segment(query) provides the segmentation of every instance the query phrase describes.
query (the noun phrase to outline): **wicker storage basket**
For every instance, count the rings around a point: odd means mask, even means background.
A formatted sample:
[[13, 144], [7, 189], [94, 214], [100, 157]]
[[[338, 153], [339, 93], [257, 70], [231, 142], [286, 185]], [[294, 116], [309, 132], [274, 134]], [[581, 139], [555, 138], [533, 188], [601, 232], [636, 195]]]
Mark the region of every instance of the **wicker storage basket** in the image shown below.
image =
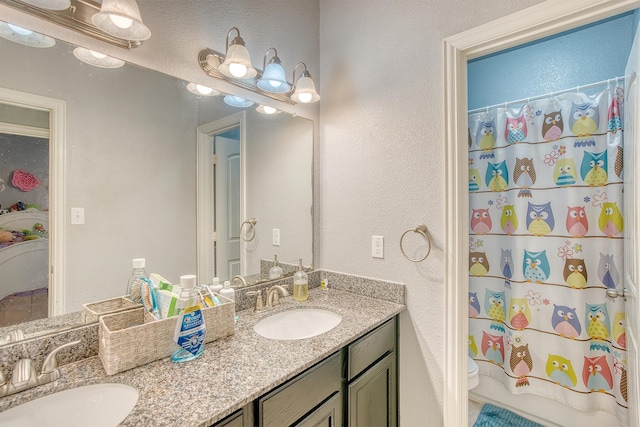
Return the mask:
[[[107, 374], [111, 375], [131, 369], [171, 355], [173, 348], [173, 336], [177, 321], [177, 316], [156, 321], [154, 316], [147, 312], [142, 308], [102, 316], [99, 321], [99, 344], [98, 355]], [[234, 334], [235, 330], [235, 303], [219, 295], [222, 305], [202, 309], [206, 327], [206, 343]]]
[[134, 302], [124, 297], [116, 298], [83, 304], [82, 311], [82, 321], [87, 324], [97, 322], [101, 316], [142, 307], [142, 304]]

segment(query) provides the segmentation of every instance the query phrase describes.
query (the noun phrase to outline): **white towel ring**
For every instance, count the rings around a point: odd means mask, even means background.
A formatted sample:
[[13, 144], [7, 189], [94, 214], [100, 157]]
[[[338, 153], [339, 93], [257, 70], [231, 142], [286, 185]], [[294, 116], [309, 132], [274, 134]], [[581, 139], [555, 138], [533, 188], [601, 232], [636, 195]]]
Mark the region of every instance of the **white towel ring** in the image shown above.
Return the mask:
[[[257, 222], [258, 221], [254, 218], [250, 218], [252, 219], [245, 220], [241, 225], [240, 230], [240, 236], [243, 241], [248, 242], [252, 241], [255, 237], [256, 235], [256, 231], [255, 226]], [[245, 224], [248, 224], [250, 227], [247, 233], [248, 235], [248, 232], [253, 231], [253, 232], [250, 238], [245, 238], [242, 233], [242, 230]]]
[[[429, 237], [427, 228], [425, 224], [420, 224], [415, 227], [404, 232], [401, 237], [400, 242], [400, 247], [402, 255], [408, 260], [415, 263], [424, 261], [429, 255], [431, 251], [431, 241]], [[409, 232], [413, 232], [419, 234], [425, 239], [428, 244], [428, 249], [426, 254], [424, 257], [417, 259], [413, 259], [408, 256], [405, 251], [403, 247], [403, 240]]]

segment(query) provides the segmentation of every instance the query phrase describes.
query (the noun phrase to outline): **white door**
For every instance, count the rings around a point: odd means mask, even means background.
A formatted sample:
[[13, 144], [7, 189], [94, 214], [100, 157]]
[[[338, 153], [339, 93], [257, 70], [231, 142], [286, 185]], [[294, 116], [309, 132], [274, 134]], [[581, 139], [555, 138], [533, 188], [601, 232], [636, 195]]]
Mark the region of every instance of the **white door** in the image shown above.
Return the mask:
[[638, 237], [639, 225], [638, 204], [640, 200], [639, 174], [640, 158], [640, 151], [636, 148], [640, 129], [638, 73], [640, 69], [640, 56], [637, 51], [640, 47], [640, 41], [637, 32], [625, 72], [627, 88], [625, 96], [624, 157], [624, 228], [625, 243], [624, 274], [624, 285], [626, 289], [627, 297], [625, 308], [626, 312], [627, 358], [627, 373], [629, 416], [629, 426], [635, 426], [640, 425], [640, 378], [638, 342], [640, 329], [638, 286], [639, 281], [638, 272], [640, 261], [639, 241]]
[[215, 173], [214, 177], [215, 183], [215, 234], [216, 238], [215, 247], [215, 254], [216, 276], [223, 280], [228, 280], [235, 275], [240, 274], [240, 192], [240, 141], [218, 135], [214, 137], [214, 151], [216, 155]]

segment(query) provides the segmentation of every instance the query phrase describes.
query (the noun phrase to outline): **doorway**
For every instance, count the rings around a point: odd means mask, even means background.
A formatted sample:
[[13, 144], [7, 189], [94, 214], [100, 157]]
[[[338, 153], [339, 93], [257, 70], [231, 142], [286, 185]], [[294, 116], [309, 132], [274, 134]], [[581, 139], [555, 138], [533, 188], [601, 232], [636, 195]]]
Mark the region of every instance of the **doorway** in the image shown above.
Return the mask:
[[[548, 1], [506, 17], [446, 39], [444, 44], [445, 56], [445, 125], [446, 163], [448, 180], [445, 192], [447, 198], [446, 281], [446, 336], [450, 337], [445, 346], [445, 382], [448, 386], [444, 392], [444, 425], [468, 425], [466, 360], [468, 337], [468, 280], [468, 219], [466, 215], [469, 209], [468, 196], [467, 119], [467, 61], [486, 55], [629, 11], [640, 6], [638, 1], [595, 1], [584, 2], [572, 0], [554, 4], [554, 8], [549, 8]], [[631, 423], [637, 421], [632, 414]]]
[[[31, 212], [26, 219], [31, 228], [48, 220], [48, 227], [38, 227], [36, 235], [40, 238], [45, 236], [49, 239], [38, 243], [44, 246], [43, 250], [34, 251], [41, 257], [41, 278], [37, 280], [48, 288], [46, 302], [39, 302], [46, 305], [47, 318], [64, 313], [64, 211], [65, 123], [66, 105], [64, 101], [12, 90], [0, 87], [0, 104], [8, 107], [0, 120], [3, 124], [3, 131], [7, 134], [17, 134], [27, 138], [48, 138], [48, 152], [46, 161], [48, 170], [43, 180], [48, 183], [47, 205], [48, 212]], [[10, 115], [9, 110], [32, 112], [36, 115], [44, 115], [47, 126], [31, 126], [8, 124], [6, 120]], [[31, 191], [34, 182], [29, 171], [21, 171], [23, 177], [32, 184], [16, 184], [20, 191], [26, 192]], [[21, 217], [13, 228], [24, 228]], [[32, 161], [26, 164], [38, 168], [42, 175], [41, 166], [33, 166]], [[21, 252], [29, 253], [16, 245]], [[38, 300], [39, 296], [34, 299], [32, 294], [31, 301]], [[44, 307], [38, 310], [44, 313]], [[20, 258], [11, 256], [14, 260]], [[43, 288], [41, 283], [37, 286]]]

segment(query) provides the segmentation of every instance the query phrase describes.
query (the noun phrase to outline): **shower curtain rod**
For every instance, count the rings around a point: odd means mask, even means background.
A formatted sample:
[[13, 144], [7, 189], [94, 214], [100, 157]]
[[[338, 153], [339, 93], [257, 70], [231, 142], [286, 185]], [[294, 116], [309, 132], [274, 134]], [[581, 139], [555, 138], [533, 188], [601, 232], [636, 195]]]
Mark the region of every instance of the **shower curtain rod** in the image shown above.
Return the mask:
[[472, 114], [490, 110], [491, 109], [501, 107], [505, 107], [511, 104], [521, 104], [545, 98], [575, 91], [579, 91], [582, 89], [588, 89], [606, 84], [609, 85], [613, 81], [617, 83], [625, 80], [625, 76], [621, 76], [586, 85], [580, 85], [572, 88], [544, 94], [532, 97], [506, 102], [484, 107], [477, 108], [468, 112], [467, 114]]

